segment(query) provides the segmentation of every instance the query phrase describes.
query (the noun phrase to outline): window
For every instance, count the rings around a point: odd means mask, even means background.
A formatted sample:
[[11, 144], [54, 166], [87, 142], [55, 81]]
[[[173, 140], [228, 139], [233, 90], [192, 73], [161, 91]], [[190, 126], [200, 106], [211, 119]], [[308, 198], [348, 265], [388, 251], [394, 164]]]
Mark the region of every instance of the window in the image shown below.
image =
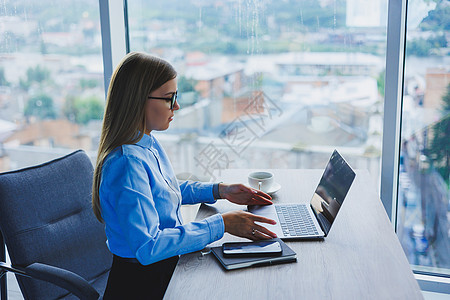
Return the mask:
[[[84, 149], [95, 160], [98, 137], [100, 133], [100, 120], [103, 116], [104, 96], [103, 73], [99, 11], [98, 3], [90, 0], [69, 1], [65, 0], [35, 0], [14, 1], [1, 1], [0, 8], [0, 172], [21, 168], [45, 162], [68, 153], [76, 149]], [[13, 274], [7, 273], [8, 286], [14, 289], [8, 293], [21, 300], [18, 286]]]
[[[215, 178], [224, 168], [322, 168], [334, 148], [338, 148], [354, 168], [368, 169], [375, 179], [380, 180], [380, 165], [383, 134], [383, 123], [386, 64], [391, 59], [386, 53], [387, 6], [392, 4], [394, 13], [401, 9], [395, 5], [398, 1], [377, 0], [362, 4], [355, 0], [234, 0], [218, 1], [196, 0], [126, 0], [128, 45], [130, 50], [152, 53], [170, 61], [179, 72], [180, 110], [168, 131], [158, 136], [171, 158], [176, 172], [192, 172], [202, 179]], [[94, 157], [97, 146], [104, 99], [102, 55], [98, 2], [85, 0], [76, 1], [34, 0], [13, 1], [6, 0], [0, 6], [0, 172], [44, 162], [77, 148], [83, 148]], [[396, 209], [392, 214], [400, 240], [415, 272], [449, 276], [449, 227], [448, 106], [449, 88], [448, 23], [449, 7], [446, 1], [416, 1], [409, 2], [404, 77], [395, 78], [403, 82], [402, 126], [400, 136], [392, 144], [400, 144], [398, 155], [398, 177], [390, 178], [390, 186], [398, 184]], [[115, 6], [121, 1], [100, 0], [100, 4]], [[116, 46], [110, 41], [103, 46], [111, 51]]]
[[103, 69], [101, 51], [101, 40], [98, 3], [91, 1], [59, 1], [51, 0], [31, 1], [3, 1], [0, 7], [0, 171], [6, 171], [40, 163], [77, 149], [81, 148], [87, 151], [96, 150], [104, 104]]
[[447, 1], [432, 1], [414, 5], [408, 1], [407, 11], [406, 56], [404, 75], [401, 136], [397, 218], [397, 233], [408, 259], [416, 272], [424, 274], [438, 274], [450, 277], [450, 232], [449, 228], [450, 204], [449, 190], [450, 152], [450, 66], [448, 38], [450, 31], [450, 7]]
[[172, 161], [176, 172], [191, 172], [205, 178], [214, 178], [225, 168], [323, 168], [334, 148], [338, 148], [354, 168], [369, 169], [374, 178], [379, 178], [381, 150], [387, 11], [387, 0], [374, 1], [363, 7], [356, 1], [192, 1], [161, 0], [157, 1], [127, 0], [129, 46], [131, 51], [143, 51], [165, 58], [175, 66], [179, 73], [178, 81], [181, 109], [177, 112], [169, 130], [159, 136]]

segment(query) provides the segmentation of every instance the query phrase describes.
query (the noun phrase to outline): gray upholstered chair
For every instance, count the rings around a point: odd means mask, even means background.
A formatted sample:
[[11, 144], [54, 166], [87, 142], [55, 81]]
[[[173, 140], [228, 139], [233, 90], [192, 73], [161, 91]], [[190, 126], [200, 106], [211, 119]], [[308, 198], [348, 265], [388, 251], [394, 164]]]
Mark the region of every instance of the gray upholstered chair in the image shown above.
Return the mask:
[[[4, 289], [6, 284], [4, 273], [9, 270], [15, 273], [22, 293], [25, 299], [52, 299], [65, 298], [98, 299], [103, 294], [112, 260], [112, 256], [105, 245], [106, 238], [103, 225], [96, 220], [91, 208], [91, 188], [93, 176], [93, 168], [89, 158], [84, 151], [80, 150], [68, 155], [40, 165], [0, 174], [0, 229], [7, 247], [12, 265], [0, 261], [0, 272]], [[0, 256], [4, 251], [4, 244], [0, 241]], [[6, 296], [6, 291], [2, 290], [2, 298]]]

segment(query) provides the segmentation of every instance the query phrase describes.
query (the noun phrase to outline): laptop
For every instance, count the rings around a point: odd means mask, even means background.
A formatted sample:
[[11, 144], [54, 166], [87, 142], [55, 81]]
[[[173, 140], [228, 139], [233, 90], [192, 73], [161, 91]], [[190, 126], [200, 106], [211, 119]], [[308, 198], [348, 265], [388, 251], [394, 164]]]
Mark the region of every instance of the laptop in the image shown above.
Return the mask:
[[284, 240], [289, 239], [321, 239], [327, 236], [336, 217], [354, 180], [356, 174], [340, 154], [335, 149], [326, 166], [322, 176], [309, 204], [293, 203], [283, 203], [264, 206], [249, 206], [248, 211], [274, 220], [278, 223], [274, 225], [263, 223], [259, 224], [276, 233], [278, 237]]

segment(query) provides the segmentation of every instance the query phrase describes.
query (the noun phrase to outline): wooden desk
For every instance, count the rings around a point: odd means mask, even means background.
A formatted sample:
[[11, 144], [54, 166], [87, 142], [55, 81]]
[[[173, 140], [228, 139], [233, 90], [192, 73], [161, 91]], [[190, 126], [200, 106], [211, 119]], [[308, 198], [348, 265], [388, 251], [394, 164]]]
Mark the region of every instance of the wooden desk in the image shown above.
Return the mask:
[[[356, 170], [357, 175], [353, 184], [329, 234], [323, 241], [296, 241], [287, 243], [297, 254], [297, 263], [224, 271], [212, 254], [203, 256], [199, 252], [183, 255], [180, 259], [165, 295], [165, 299], [327, 299], [424, 299], [410, 268], [409, 264], [375, 189], [375, 185], [366, 170]], [[274, 202], [301, 202], [308, 203], [318, 183], [323, 170], [271, 170], [275, 175], [275, 181], [283, 186], [274, 196]], [[213, 214], [246, 207], [232, 204], [224, 199], [213, 205], [202, 205], [197, 216], [199, 220]], [[252, 170], [227, 170], [222, 172], [222, 181], [232, 183], [239, 182], [246, 183], [248, 173]], [[226, 234], [223, 238], [212, 245], [219, 245], [226, 241], [245, 240]]]

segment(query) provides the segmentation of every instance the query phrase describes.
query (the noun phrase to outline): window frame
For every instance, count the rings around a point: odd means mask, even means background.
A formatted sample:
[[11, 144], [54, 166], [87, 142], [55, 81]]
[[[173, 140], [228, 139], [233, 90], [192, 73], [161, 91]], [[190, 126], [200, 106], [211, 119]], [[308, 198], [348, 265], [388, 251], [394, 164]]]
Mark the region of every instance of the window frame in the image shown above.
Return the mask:
[[401, 123], [401, 119], [403, 92], [403, 86], [406, 38], [406, 16], [407, 0], [395, 0], [389, 1], [388, 12], [387, 37], [385, 84], [385, 90], [383, 128], [382, 157], [381, 176], [380, 197], [395, 231], [397, 220], [397, 197], [399, 168]]
[[[395, 231], [397, 227], [398, 188], [399, 180], [401, 131], [404, 78], [406, 40], [407, 24], [407, 16], [408, 0], [389, 0], [388, 13], [387, 38], [386, 61], [385, 92], [383, 128], [382, 157], [380, 196], [389, 218]], [[415, 276], [422, 290], [443, 293], [447, 293], [450, 289], [450, 278], [445, 277], [413, 270]]]
[[[110, 80], [114, 69], [125, 55], [129, 52], [128, 40], [126, 0], [99, 0], [100, 19], [102, 43], [102, 48], [104, 71], [104, 77], [105, 97], [107, 94]], [[112, 23], [111, 20], [115, 20]]]
[[[384, 112], [383, 129], [380, 197], [395, 231], [396, 230], [397, 216], [397, 197], [400, 153], [400, 141], [404, 76], [407, 14], [408, 0], [388, 0], [388, 13], [387, 36]], [[110, 79], [113, 71], [124, 55], [129, 52], [129, 36], [128, 31], [127, 0], [99, 0], [101, 26], [105, 92], [107, 93]], [[450, 287], [450, 278], [413, 272], [422, 290], [448, 294]]]

